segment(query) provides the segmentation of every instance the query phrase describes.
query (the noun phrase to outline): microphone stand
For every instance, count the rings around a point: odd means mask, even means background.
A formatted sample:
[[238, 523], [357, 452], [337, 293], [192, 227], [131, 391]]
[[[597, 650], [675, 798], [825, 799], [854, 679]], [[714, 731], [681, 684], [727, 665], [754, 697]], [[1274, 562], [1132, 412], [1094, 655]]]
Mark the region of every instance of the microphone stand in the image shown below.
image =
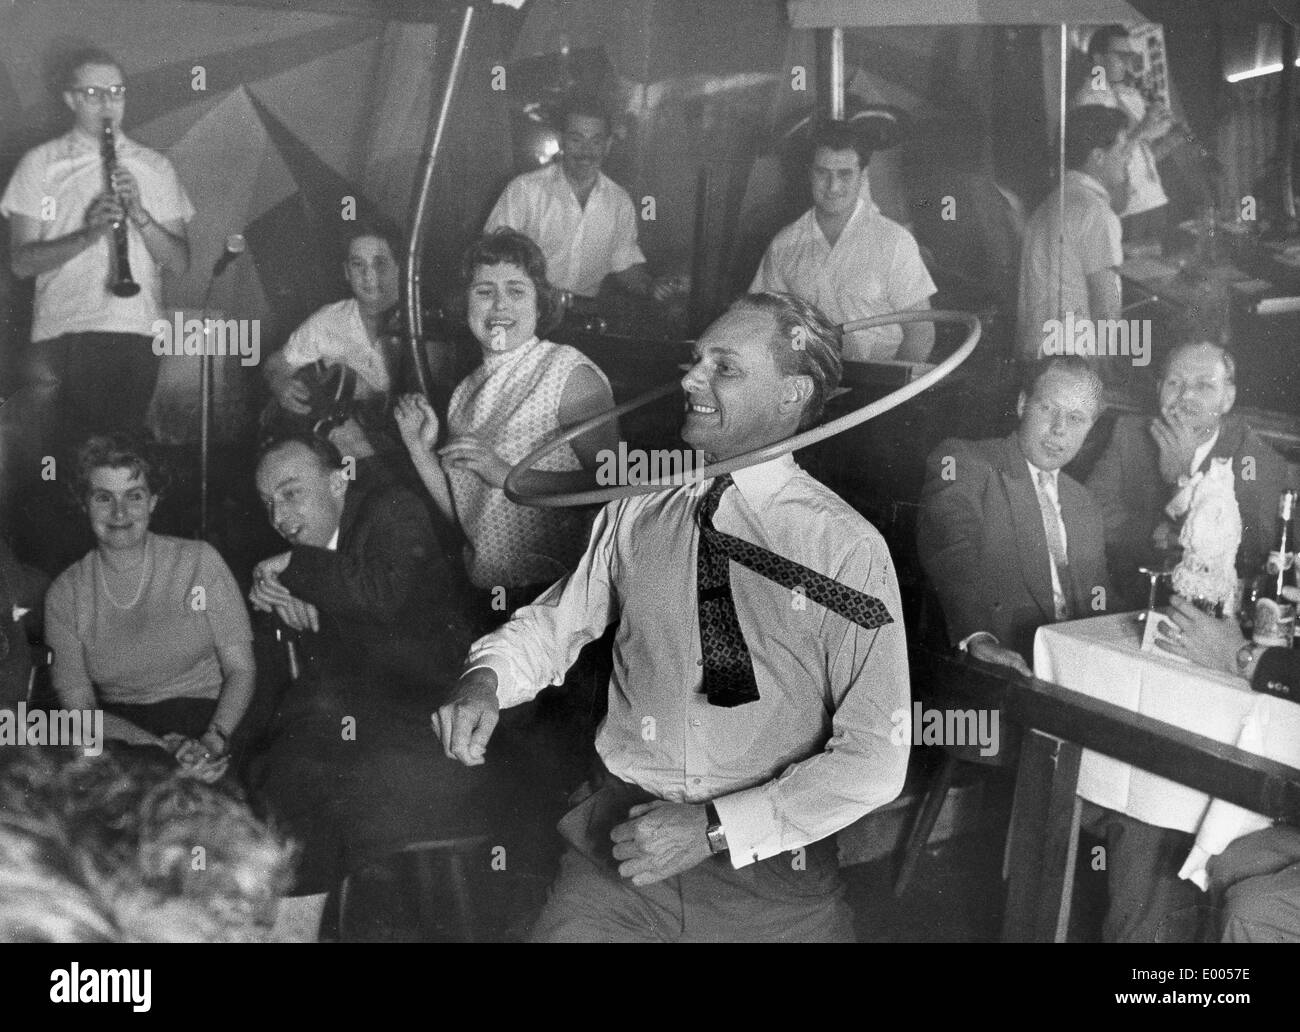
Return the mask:
[[212, 405], [212, 355], [210, 345], [210, 328], [208, 319], [210, 300], [216, 281], [235, 258], [242, 253], [243, 248], [234, 251], [229, 244], [214, 266], [208, 279], [201, 303], [201, 322], [203, 329], [203, 344], [200, 359], [199, 381], [200, 401], [200, 490], [199, 539], [206, 541], [208, 536], [209, 486]]
[[218, 275], [215, 268], [207, 283], [201, 304], [201, 324], [203, 328], [203, 346], [200, 358], [199, 383], [200, 399], [200, 492], [199, 539], [207, 541], [208, 534], [209, 482], [210, 441], [211, 435], [211, 389], [212, 373], [209, 337], [208, 313], [211, 295]]

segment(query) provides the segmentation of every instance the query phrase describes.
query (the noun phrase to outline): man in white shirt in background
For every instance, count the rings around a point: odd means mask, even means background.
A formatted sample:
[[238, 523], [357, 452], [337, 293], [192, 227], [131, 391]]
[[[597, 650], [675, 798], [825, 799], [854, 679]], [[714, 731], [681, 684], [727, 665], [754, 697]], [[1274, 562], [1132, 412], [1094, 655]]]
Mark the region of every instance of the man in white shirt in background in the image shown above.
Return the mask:
[[1158, 105], [1149, 105], [1133, 82], [1142, 65], [1142, 59], [1127, 29], [1117, 24], [1097, 29], [1089, 39], [1088, 54], [1092, 63], [1087, 78], [1073, 98], [1073, 106], [1100, 105], [1119, 110], [1125, 114], [1132, 146], [1128, 162], [1128, 191], [1122, 209], [1117, 209], [1123, 221], [1124, 236], [1130, 243], [1144, 240], [1159, 241], [1164, 235], [1168, 201], [1156, 163], [1175, 146], [1177, 141], [1168, 136], [1174, 120], [1168, 109]]
[[[792, 292], [818, 307], [832, 322], [839, 324], [901, 310], [928, 309], [936, 288], [922, 260], [915, 240], [906, 228], [882, 215], [869, 196], [867, 166], [870, 155], [853, 129], [844, 121], [827, 121], [815, 127], [810, 142], [810, 179], [814, 206], [774, 237], [749, 288], [752, 292]], [[843, 359], [858, 361], [926, 361], [934, 345], [933, 323], [911, 323], [870, 328], [850, 335], [843, 344]]]
[[[1089, 321], [1118, 319], [1122, 311], [1118, 266], [1123, 262], [1121, 221], [1112, 209], [1112, 199], [1122, 196], [1127, 175], [1129, 144], [1124, 113], [1095, 104], [1073, 110], [1067, 118], [1065, 138], [1064, 230], [1060, 188], [1054, 188], [1039, 205], [1027, 224], [1021, 255], [1017, 328], [1019, 358], [1030, 363], [1043, 356], [1049, 322], [1073, 326]], [[1098, 370], [1108, 383], [1117, 378], [1118, 361], [1098, 362]], [[1072, 347], [1073, 339], [1062, 342]]]
[[560, 160], [514, 178], [504, 190], [485, 223], [484, 233], [506, 225], [532, 238], [544, 252], [549, 283], [555, 288], [591, 298], [597, 295], [605, 278], [612, 274], [621, 287], [634, 294], [662, 301], [675, 291], [673, 278], [652, 278], [638, 244], [637, 212], [626, 190], [600, 171], [612, 145], [611, 122], [608, 112], [592, 98], [578, 97], [567, 104], [559, 119], [562, 130]]
[[[617, 620], [607, 714], [595, 741], [604, 769], [558, 827], [568, 846], [548, 904], [532, 934], [538, 941], [853, 941], [852, 921], [837, 868], [834, 833], [899, 795], [905, 773], [911, 736], [899, 733], [910, 697], [906, 648], [894, 567], [880, 533], [844, 502], [784, 456], [722, 477], [611, 503], [598, 516], [587, 550], [574, 572], [472, 648], [460, 687], [433, 719], [447, 754], [471, 765], [482, 763], [501, 707], [521, 704], [562, 679], [582, 647]], [[811, 305], [791, 295], [744, 297], [704, 332], [682, 383], [687, 407], [682, 437], [712, 459], [725, 459], [782, 439], [815, 422], [840, 373], [837, 333]]]

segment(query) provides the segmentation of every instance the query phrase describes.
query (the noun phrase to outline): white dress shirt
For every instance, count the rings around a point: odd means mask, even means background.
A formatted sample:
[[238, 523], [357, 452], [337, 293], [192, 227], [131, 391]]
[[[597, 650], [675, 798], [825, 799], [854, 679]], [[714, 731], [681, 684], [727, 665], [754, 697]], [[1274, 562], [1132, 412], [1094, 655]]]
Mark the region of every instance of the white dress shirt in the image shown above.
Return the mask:
[[[817, 306], [836, 325], [924, 305], [936, 290], [909, 230], [884, 216], [870, 200], [859, 199], [852, 215], [832, 247], [827, 240], [812, 209], [778, 233], [769, 246], [750, 287], [751, 292], [771, 291], [792, 293]], [[895, 324], [863, 330], [846, 337], [842, 356], [849, 360], [892, 360], [903, 342], [903, 328]]]
[[537, 243], [545, 256], [548, 281], [555, 287], [588, 296], [596, 295], [605, 276], [646, 262], [638, 245], [636, 212], [627, 191], [600, 172], [585, 206], [580, 205], [559, 161], [542, 168], [519, 176], [510, 182], [495, 205], [484, 227], [485, 233], [505, 225], [527, 235]]
[[752, 658], [760, 700], [732, 708], [712, 706], [701, 692], [703, 666], [697, 612], [696, 556], [699, 533], [694, 516], [709, 482], [614, 502], [601, 511], [576, 571], [472, 647], [467, 667], [486, 666], [496, 672], [502, 707], [527, 702], [548, 684], [559, 684], [582, 647], [618, 619], [606, 717], [597, 734], [596, 748], [610, 772], [666, 800], [696, 803], [713, 800], [727, 836], [732, 863], [736, 868], [823, 839], [899, 795], [910, 750], [903, 728], [910, 698], [906, 644], [894, 567], [881, 535], [861, 516], [787, 457], [736, 472], [715, 513], [714, 526], [883, 600], [895, 622], [869, 631], [738, 564], [731, 563], [731, 582], [738, 619]]

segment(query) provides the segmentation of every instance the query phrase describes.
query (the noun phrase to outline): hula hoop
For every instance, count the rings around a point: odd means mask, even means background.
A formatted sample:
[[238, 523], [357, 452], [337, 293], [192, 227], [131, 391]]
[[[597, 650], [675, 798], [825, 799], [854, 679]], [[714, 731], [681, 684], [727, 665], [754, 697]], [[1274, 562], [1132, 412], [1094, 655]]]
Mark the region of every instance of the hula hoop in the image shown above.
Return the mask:
[[527, 473], [542, 458], [595, 427], [682, 389], [679, 381], [671, 382], [560, 432], [527, 454], [507, 475], [504, 486], [506, 496], [517, 504], [543, 508], [554, 508], [598, 504], [695, 483], [774, 459], [820, 442], [863, 423], [894, 408], [944, 379], [972, 353], [981, 336], [980, 318], [971, 313], [946, 310], [922, 310], [891, 313], [843, 324], [843, 334], [878, 326], [919, 322], [960, 323], [968, 328], [967, 338], [951, 356], [917, 379], [860, 408], [823, 425], [805, 430], [788, 438], [693, 471], [687, 476], [548, 495], [528, 494], [518, 489], [517, 478]]

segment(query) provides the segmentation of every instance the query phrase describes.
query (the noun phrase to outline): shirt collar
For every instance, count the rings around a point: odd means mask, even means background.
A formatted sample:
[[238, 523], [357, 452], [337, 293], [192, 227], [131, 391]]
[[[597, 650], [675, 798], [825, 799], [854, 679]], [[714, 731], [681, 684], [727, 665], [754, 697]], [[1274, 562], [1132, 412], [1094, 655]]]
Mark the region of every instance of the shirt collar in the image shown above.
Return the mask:
[[1195, 449], [1192, 469], [1193, 473], [1199, 470], [1216, 444], [1222, 432], [1221, 425], [1210, 438]]
[[764, 506], [780, 490], [784, 487], [799, 469], [792, 455], [785, 455], [737, 471], [732, 474], [733, 482], [751, 508], [758, 509]]
[[1078, 185], [1104, 198], [1109, 202], [1110, 196], [1105, 186], [1099, 181], [1087, 173], [1076, 169], [1066, 170], [1066, 179], [1072, 181]]
[[1057, 476], [1060, 470], [1042, 470], [1027, 459], [1024, 460], [1030, 471], [1031, 479], [1035, 485], [1038, 485], [1040, 473], [1046, 473], [1053, 488], [1057, 487]]
[[[563, 169], [560, 157], [557, 155], [551, 164], [554, 185], [565, 191], [576, 199], [576, 194]], [[607, 178], [601, 170], [597, 170], [596, 179], [591, 192], [592, 197], [599, 192], [603, 192]]]
[[328, 551], [337, 551], [340, 535], [341, 528], [336, 528], [328, 543], [325, 546]]

